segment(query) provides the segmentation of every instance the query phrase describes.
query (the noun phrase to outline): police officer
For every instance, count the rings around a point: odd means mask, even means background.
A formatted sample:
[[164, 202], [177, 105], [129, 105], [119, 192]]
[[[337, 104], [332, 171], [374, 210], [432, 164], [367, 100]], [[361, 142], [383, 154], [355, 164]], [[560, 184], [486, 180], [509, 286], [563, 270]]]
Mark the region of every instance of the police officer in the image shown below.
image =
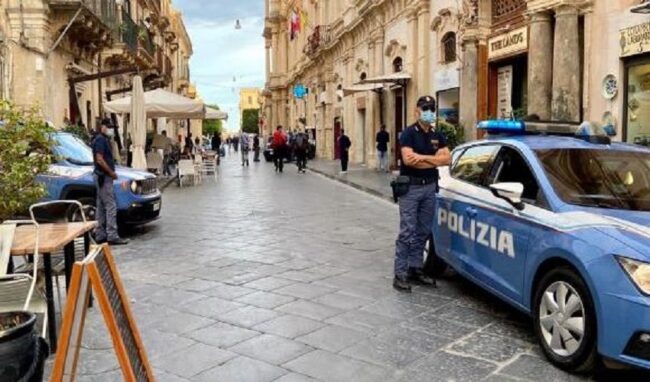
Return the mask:
[[429, 96], [422, 96], [417, 103], [416, 114], [418, 121], [404, 130], [400, 136], [401, 154], [401, 175], [409, 177], [410, 183], [409, 192], [399, 198], [400, 222], [400, 232], [396, 242], [395, 265], [394, 272], [395, 276], [393, 284], [394, 288], [400, 291], [411, 292], [411, 283], [435, 286], [435, 280], [423, 274], [423, 254], [426, 242], [430, 235], [435, 214], [435, 196], [438, 186], [438, 167], [449, 165], [451, 161], [450, 151], [447, 147], [445, 137], [434, 129], [436, 104], [434, 99]]
[[[118, 234], [117, 225], [117, 216], [115, 193], [113, 181], [118, 179], [115, 169], [115, 164], [110, 144], [109, 143], [110, 120], [104, 119], [98, 127], [97, 133], [92, 142], [92, 150], [95, 164], [94, 175], [96, 186], [96, 216], [98, 224], [95, 231], [95, 238], [98, 243], [107, 242], [112, 245], [120, 245], [127, 244], [128, 241], [120, 238]], [[125, 184], [121, 187], [125, 188]]]

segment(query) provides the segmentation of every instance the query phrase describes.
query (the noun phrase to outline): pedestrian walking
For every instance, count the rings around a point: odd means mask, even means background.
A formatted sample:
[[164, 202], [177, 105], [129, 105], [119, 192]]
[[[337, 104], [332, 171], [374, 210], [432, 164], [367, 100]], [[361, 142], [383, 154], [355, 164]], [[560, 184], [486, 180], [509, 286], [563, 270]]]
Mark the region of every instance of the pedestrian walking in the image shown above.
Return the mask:
[[232, 142], [235, 153], [237, 153], [239, 150], [239, 144], [240, 138], [238, 136], [234, 136], [236, 137], [233, 137]]
[[193, 154], [195, 158], [198, 154], [198, 156], [202, 156], [204, 152], [204, 149], [202, 145], [201, 146], [201, 141], [199, 137], [196, 137], [194, 141], [193, 150]]
[[260, 162], [259, 156], [260, 154], [260, 140], [258, 134], [255, 134], [255, 135], [253, 139], [254, 161], [255, 162]]
[[287, 137], [282, 130], [282, 126], [277, 126], [276, 131], [273, 135], [272, 141], [272, 145], [274, 156], [275, 171], [282, 173], [284, 164], [284, 159], [286, 155], [287, 147]]
[[307, 159], [308, 139], [307, 135], [303, 132], [299, 132], [294, 135], [294, 141], [293, 145], [298, 169], [298, 172], [305, 174], [306, 170]]
[[211, 139], [211, 146], [212, 150], [216, 152], [217, 163], [218, 167], [220, 165], [221, 149], [222, 141], [221, 137], [219, 133], [214, 133]]
[[388, 172], [388, 144], [390, 140], [390, 136], [386, 130], [386, 126], [382, 124], [379, 131], [376, 136], [377, 152], [378, 171]]
[[171, 171], [170, 167], [171, 163], [172, 143], [170, 138], [167, 135], [167, 131], [163, 130], [160, 134], [164, 137], [163, 160], [163, 176], [171, 176]]
[[351, 140], [345, 133], [344, 129], [341, 130], [341, 135], [339, 138], [340, 155], [341, 167], [341, 174], [347, 174], [349, 158], [349, 150], [352, 144]]
[[188, 134], [185, 138], [185, 146], [184, 151], [185, 153], [190, 154], [194, 153], [194, 144], [192, 138], [192, 133], [190, 132], [188, 132]]
[[248, 133], [243, 133], [240, 138], [241, 157], [242, 161], [242, 166], [249, 166], [250, 139]]
[[[121, 245], [126, 244], [129, 242], [119, 237], [117, 226], [117, 214], [115, 192], [113, 181], [118, 179], [118, 175], [115, 171], [115, 164], [111, 148], [107, 134], [111, 123], [109, 119], [104, 119], [98, 127], [97, 132], [92, 142], [92, 148], [94, 163], [94, 170], [93, 174], [96, 188], [96, 219], [98, 224], [94, 232], [95, 240], [99, 243], [107, 242], [112, 245]], [[126, 182], [121, 186], [126, 188]]]
[[435, 196], [438, 190], [438, 167], [449, 165], [451, 161], [451, 156], [444, 135], [434, 130], [436, 104], [434, 98], [429, 96], [422, 96], [417, 102], [416, 114], [418, 121], [405, 129], [400, 136], [401, 154], [402, 159], [400, 173], [407, 181], [407, 189], [399, 195], [400, 231], [396, 243], [393, 287], [400, 291], [411, 292], [411, 282], [435, 287], [435, 280], [423, 273], [423, 255], [426, 243], [430, 236], [435, 215]]

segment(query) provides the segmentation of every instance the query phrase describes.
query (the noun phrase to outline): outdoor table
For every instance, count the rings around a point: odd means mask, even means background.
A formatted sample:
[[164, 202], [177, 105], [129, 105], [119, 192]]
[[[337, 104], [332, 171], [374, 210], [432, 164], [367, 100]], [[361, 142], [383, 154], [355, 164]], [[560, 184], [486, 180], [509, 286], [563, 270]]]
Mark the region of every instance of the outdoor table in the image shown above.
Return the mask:
[[[64, 250], [64, 258], [66, 282], [66, 289], [69, 285], [74, 261], [74, 240], [79, 237], [84, 236], [84, 252], [88, 255], [90, 243], [90, 231], [98, 224], [94, 221], [88, 222], [81, 222], [46, 224], [39, 224], [38, 228], [39, 240], [38, 252], [42, 255], [44, 267], [46, 296], [48, 311], [48, 330], [51, 352], [55, 354], [57, 345], [57, 329], [52, 280], [52, 271], [51, 254], [62, 249]], [[24, 225], [16, 228], [10, 256], [28, 256], [34, 254], [36, 234], [34, 226]]]

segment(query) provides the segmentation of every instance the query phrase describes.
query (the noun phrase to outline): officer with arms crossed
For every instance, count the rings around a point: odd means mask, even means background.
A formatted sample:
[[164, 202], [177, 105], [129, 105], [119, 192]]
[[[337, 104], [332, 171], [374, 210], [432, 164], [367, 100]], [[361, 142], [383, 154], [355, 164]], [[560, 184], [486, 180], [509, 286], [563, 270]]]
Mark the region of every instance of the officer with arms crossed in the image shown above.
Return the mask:
[[430, 235], [435, 214], [435, 195], [438, 189], [438, 167], [449, 165], [451, 161], [450, 151], [447, 147], [445, 137], [434, 129], [436, 104], [434, 99], [428, 95], [418, 99], [416, 113], [418, 121], [404, 130], [400, 136], [401, 154], [401, 175], [408, 178], [408, 191], [399, 197], [400, 225], [400, 232], [396, 242], [394, 288], [400, 291], [411, 292], [411, 282], [427, 285], [435, 286], [435, 281], [423, 273], [423, 254], [426, 242]]

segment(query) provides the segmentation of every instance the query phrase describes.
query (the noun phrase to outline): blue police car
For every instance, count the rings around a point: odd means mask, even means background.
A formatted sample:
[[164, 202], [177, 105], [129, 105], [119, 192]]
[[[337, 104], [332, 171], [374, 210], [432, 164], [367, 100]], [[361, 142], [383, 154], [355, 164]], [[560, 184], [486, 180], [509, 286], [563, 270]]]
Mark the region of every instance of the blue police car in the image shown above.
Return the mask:
[[[57, 162], [50, 165], [47, 172], [39, 175], [37, 179], [46, 186], [47, 192], [46, 200], [77, 200], [81, 202], [89, 219], [94, 219], [95, 201], [95, 186], [93, 176], [93, 161], [92, 150], [83, 141], [68, 133], [58, 132], [53, 134], [54, 146], [54, 153], [57, 158]], [[156, 220], [159, 216], [162, 203], [155, 176], [147, 172], [117, 166], [118, 181], [114, 181], [118, 214], [118, 224], [123, 225], [140, 225]]]
[[650, 150], [639, 146], [611, 142], [607, 136], [589, 134], [590, 128], [536, 123], [489, 121], [478, 125], [489, 132], [488, 138], [460, 146], [452, 152], [452, 165], [442, 169], [433, 234], [433, 245], [426, 260], [426, 270], [438, 274], [448, 266], [501, 299], [533, 317], [535, 331], [545, 355], [554, 364], [562, 369], [579, 372], [592, 369], [600, 358], [650, 370]]

